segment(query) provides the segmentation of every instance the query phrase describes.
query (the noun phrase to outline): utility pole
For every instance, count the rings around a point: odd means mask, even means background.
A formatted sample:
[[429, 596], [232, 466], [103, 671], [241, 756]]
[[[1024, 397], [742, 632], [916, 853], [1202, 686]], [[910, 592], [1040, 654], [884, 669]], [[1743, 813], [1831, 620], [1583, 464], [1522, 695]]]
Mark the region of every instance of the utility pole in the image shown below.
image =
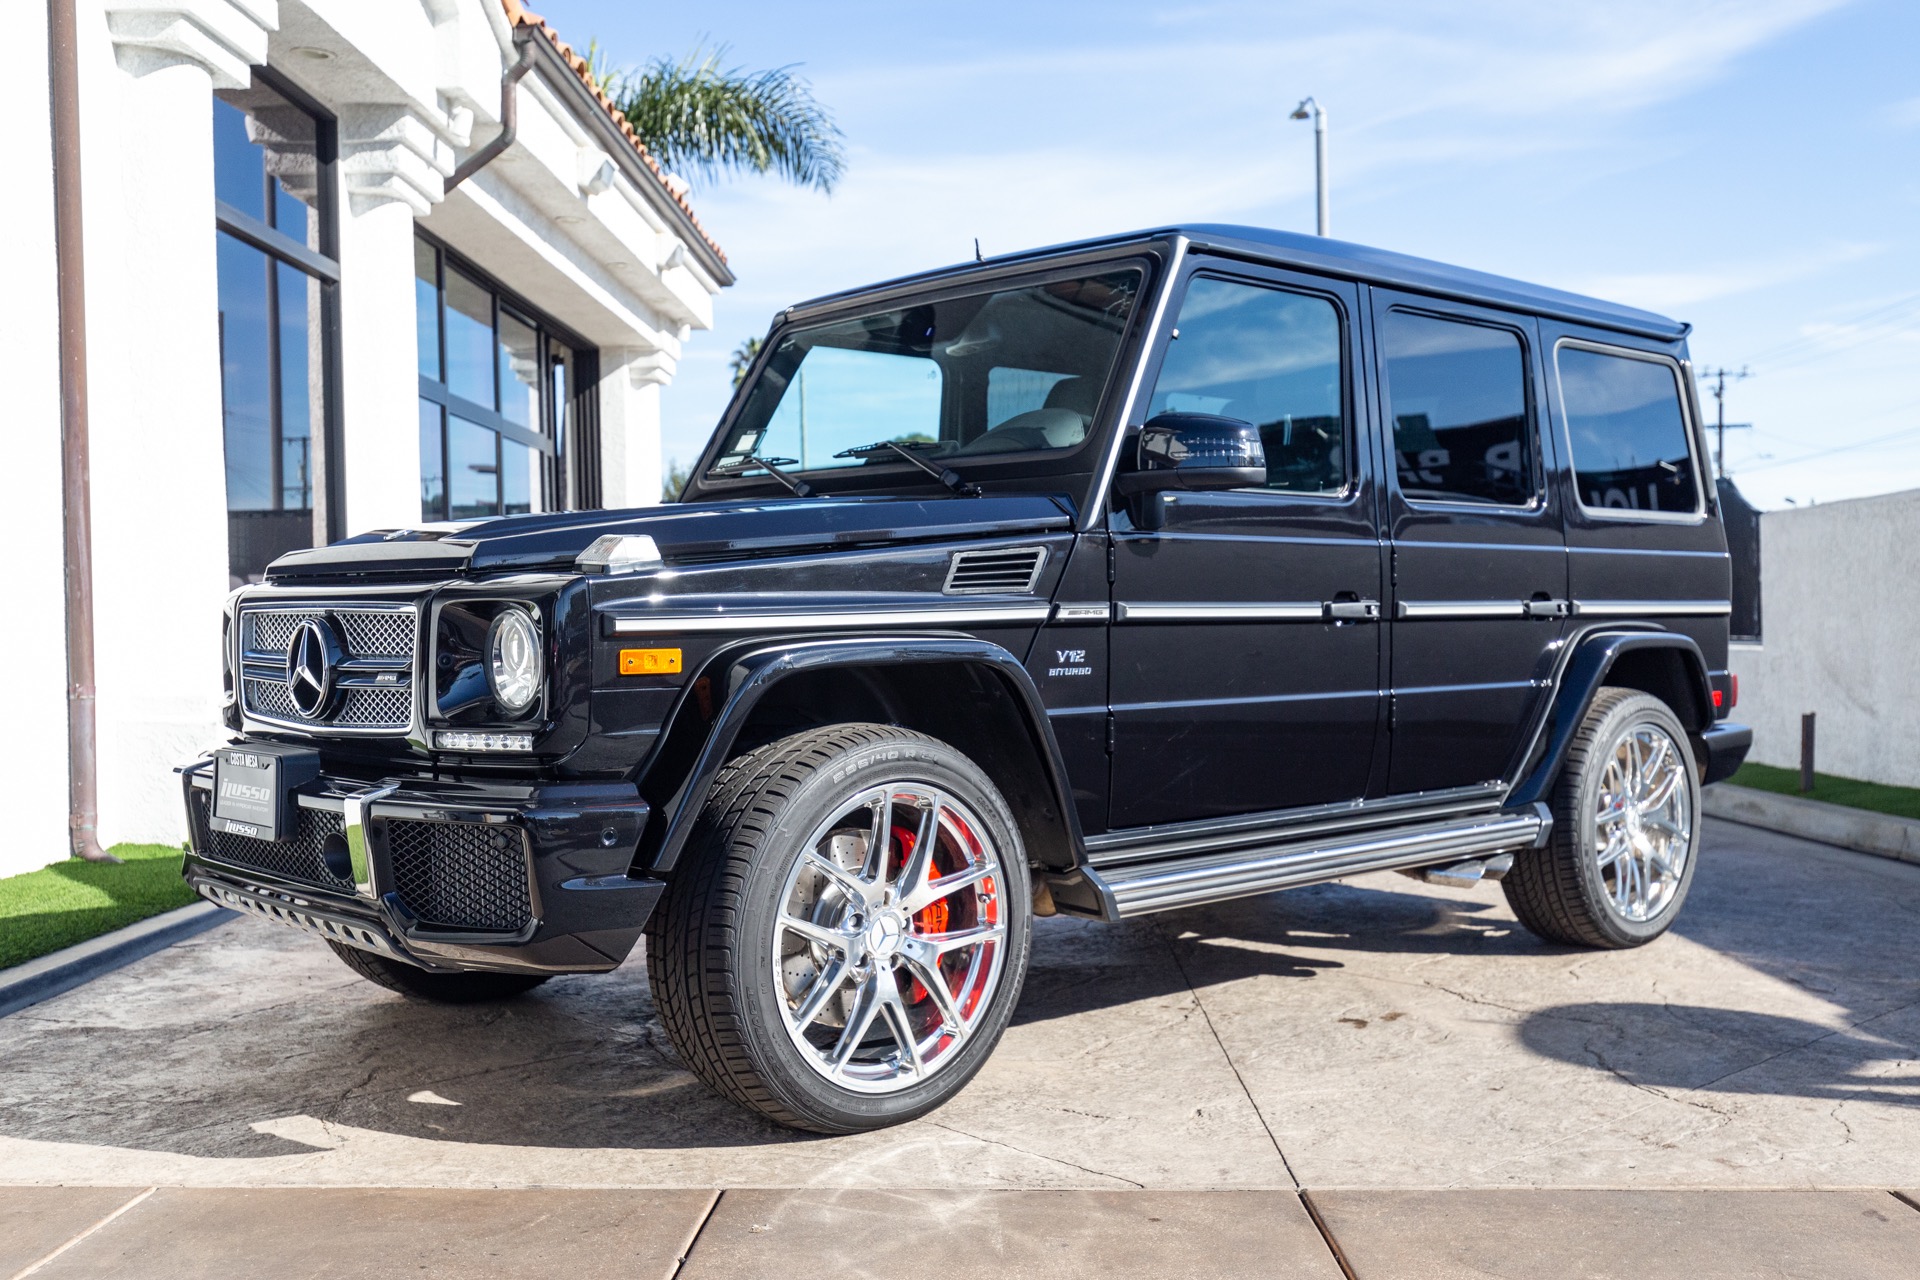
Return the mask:
[[1317, 234], [1323, 237], [1330, 236], [1330, 195], [1328, 173], [1328, 147], [1326, 111], [1310, 96], [1301, 101], [1289, 118], [1296, 120], [1308, 119], [1310, 114], [1314, 124], [1315, 140], [1317, 207]]
[[1712, 381], [1711, 391], [1716, 401], [1716, 475], [1725, 476], [1724, 447], [1726, 429], [1751, 429], [1751, 423], [1730, 423], [1725, 422], [1724, 399], [1728, 379], [1741, 380], [1751, 376], [1747, 367], [1743, 366], [1738, 370], [1723, 368], [1701, 370], [1698, 376], [1704, 381]]

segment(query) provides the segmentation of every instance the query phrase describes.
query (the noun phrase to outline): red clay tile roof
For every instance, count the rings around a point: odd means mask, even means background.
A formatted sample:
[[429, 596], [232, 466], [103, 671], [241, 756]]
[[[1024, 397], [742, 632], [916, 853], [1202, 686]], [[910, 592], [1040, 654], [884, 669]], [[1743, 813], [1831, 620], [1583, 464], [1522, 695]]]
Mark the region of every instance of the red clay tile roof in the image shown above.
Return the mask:
[[683, 193], [665, 182], [666, 174], [638, 136], [625, 116], [595, 81], [587, 60], [576, 53], [539, 15], [528, 10], [517, 0], [501, 0], [510, 24], [516, 28], [531, 28], [548, 39], [579, 77], [650, 170], [662, 180], [662, 187], [681, 209], [706, 243], [723, 262], [727, 261], [725, 253], [702, 226]]

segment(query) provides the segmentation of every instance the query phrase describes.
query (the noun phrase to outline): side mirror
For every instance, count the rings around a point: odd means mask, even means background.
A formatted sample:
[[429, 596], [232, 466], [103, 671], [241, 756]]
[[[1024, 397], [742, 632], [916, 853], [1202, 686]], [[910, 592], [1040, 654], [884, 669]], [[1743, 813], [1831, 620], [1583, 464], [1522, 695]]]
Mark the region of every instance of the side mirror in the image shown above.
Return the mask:
[[1268, 477], [1260, 430], [1252, 423], [1228, 417], [1196, 413], [1163, 413], [1149, 420], [1140, 431], [1134, 470], [1116, 476], [1116, 492], [1129, 495], [1177, 490], [1210, 490], [1265, 486]]

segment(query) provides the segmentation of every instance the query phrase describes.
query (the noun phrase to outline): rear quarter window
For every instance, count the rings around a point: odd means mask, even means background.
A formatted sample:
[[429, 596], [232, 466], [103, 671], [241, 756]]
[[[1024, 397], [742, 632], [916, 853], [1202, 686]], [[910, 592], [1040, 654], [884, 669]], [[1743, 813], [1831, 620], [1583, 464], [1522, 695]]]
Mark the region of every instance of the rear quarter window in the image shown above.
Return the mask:
[[1576, 487], [1580, 501], [1588, 509], [1670, 515], [1695, 515], [1700, 509], [1699, 483], [1675, 367], [1668, 362], [1562, 344], [1555, 356], [1567, 425]]

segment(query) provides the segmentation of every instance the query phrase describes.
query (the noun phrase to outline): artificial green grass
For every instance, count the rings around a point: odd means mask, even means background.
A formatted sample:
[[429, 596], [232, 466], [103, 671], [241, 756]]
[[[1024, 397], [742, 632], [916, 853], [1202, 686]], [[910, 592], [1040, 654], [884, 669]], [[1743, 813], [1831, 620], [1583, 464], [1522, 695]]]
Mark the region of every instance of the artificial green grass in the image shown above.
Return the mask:
[[1737, 785], [1907, 818], [1920, 819], [1920, 789], [1868, 782], [1815, 772], [1813, 791], [1801, 792], [1799, 770], [1748, 762], [1727, 780]]
[[92, 863], [74, 857], [41, 870], [0, 879], [0, 970], [10, 967], [149, 917], [193, 902], [197, 898], [180, 877], [182, 850], [176, 846], [121, 844], [110, 849], [122, 864]]

